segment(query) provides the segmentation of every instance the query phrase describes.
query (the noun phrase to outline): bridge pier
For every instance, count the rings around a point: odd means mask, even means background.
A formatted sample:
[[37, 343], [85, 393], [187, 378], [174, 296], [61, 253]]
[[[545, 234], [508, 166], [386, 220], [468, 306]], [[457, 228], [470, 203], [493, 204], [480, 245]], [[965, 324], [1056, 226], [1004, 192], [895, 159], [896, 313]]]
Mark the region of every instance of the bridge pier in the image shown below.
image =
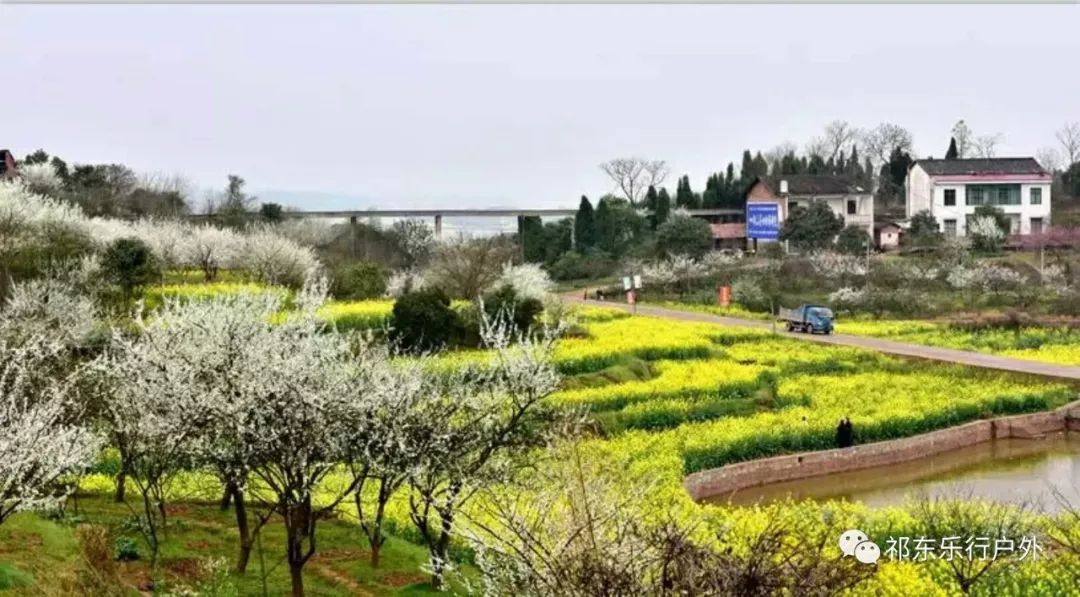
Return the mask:
[[350, 245], [351, 256], [354, 260], [357, 258], [358, 248], [358, 225], [357, 216], [353, 215], [349, 217]]

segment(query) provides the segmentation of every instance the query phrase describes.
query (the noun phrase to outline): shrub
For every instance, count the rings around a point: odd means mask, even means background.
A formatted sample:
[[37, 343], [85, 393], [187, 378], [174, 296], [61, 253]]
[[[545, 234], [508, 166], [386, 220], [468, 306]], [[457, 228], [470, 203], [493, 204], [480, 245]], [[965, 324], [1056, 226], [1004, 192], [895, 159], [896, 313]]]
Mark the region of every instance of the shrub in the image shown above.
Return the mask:
[[541, 301], [532, 297], [519, 295], [513, 286], [505, 284], [484, 298], [484, 309], [489, 320], [501, 317], [509, 317], [519, 332], [526, 332], [534, 325], [537, 317], [543, 310], [543, 305]]
[[455, 312], [451, 309], [449, 297], [440, 289], [430, 289], [405, 294], [395, 302], [392, 312], [391, 340], [404, 352], [421, 352], [442, 349], [459, 331], [459, 321]]
[[[116, 548], [117, 543], [111, 543], [109, 530], [105, 526], [84, 524], [78, 526], [75, 533], [87, 570], [87, 576], [84, 580], [84, 588], [95, 594], [104, 591], [117, 582], [117, 567], [114, 560], [119, 559], [120, 550]], [[118, 554], [114, 558], [114, 551]]]
[[864, 227], [851, 225], [844, 228], [837, 237], [835, 244], [837, 251], [851, 255], [857, 255], [864, 254], [871, 245], [872, 240]]
[[761, 287], [756, 281], [744, 278], [735, 281], [732, 286], [732, 297], [736, 303], [749, 310], [768, 311], [770, 307], [769, 301], [767, 296]]
[[785, 251], [783, 245], [778, 242], [764, 242], [759, 244], [757, 252], [760, 256], [770, 259], [782, 259], [785, 255]]
[[569, 280], [590, 279], [609, 275], [615, 268], [615, 262], [606, 252], [599, 250], [590, 250], [584, 254], [573, 251], [568, 252], [564, 254], [549, 267], [552, 277], [558, 280]]
[[333, 280], [330, 290], [331, 295], [336, 299], [343, 300], [361, 300], [381, 297], [386, 293], [387, 287], [388, 275], [386, 271], [377, 265], [369, 262], [358, 262], [337, 268], [333, 273]]
[[106, 248], [101, 260], [101, 267], [106, 278], [120, 287], [128, 296], [132, 295], [135, 289], [144, 286], [160, 276], [160, 272], [158, 262], [149, 246], [138, 238], [122, 238], [114, 241]]
[[128, 537], [117, 537], [114, 543], [115, 559], [121, 561], [132, 561], [139, 560], [141, 557], [138, 550], [138, 545], [136, 541]]

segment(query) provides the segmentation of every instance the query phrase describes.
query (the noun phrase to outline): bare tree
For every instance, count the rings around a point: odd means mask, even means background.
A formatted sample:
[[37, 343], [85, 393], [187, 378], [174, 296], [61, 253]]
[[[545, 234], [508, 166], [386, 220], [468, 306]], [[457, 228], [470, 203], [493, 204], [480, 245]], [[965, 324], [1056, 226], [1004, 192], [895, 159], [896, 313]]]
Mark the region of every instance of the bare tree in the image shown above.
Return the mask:
[[831, 522], [809, 529], [786, 510], [773, 506], [764, 528], [735, 536], [723, 533], [715, 539], [718, 545], [701, 544], [693, 537], [701, 535], [696, 521], [672, 517], [647, 520], [639, 515], [642, 505], [661, 512], [674, 507], [656, 493], [657, 480], [647, 476], [628, 479], [629, 462], [605, 461], [574, 443], [552, 447], [544, 464], [530, 477], [521, 481], [526, 491], [490, 491], [477, 504], [464, 534], [476, 552], [485, 594], [594, 596], [599, 595], [655, 596], [700, 595], [834, 595], [852, 589], [874, 574], [874, 569], [830, 552], [842, 528]]
[[808, 152], [812, 155], [820, 155], [824, 160], [835, 159], [843, 148], [855, 142], [860, 136], [859, 130], [846, 121], [836, 120], [826, 126], [823, 136], [812, 139], [808, 147]]
[[657, 186], [662, 185], [670, 170], [665, 161], [661, 160], [647, 160], [635, 157], [613, 159], [599, 166], [608, 176], [631, 204], [636, 205], [640, 202], [649, 186]]
[[984, 504], [970, 500], [970, 495], [938, 498], [923, 498], [916, 501], [910, 511], [926, 537], [940, 544], [945, 537], [988, 538], [987, 542], [971, 546], [958, 544], [961, 549], [971, 549], [965, 557], [953, 557], [943, 558], [953, 579], [964, 594], [970, 594], [978, 584], [994, 575], [1017, 565], [1021, 558], [1020, 552], [1014, 551], [1003, 557], [989, 557], [989, 553], [993, 553], [994, 541], [1000, 538], [1015, 540], [1031, 535], [1034, 530], [1028, 504], [1014, 505], [994, 503]]
[[1056, 138], [1061, 144], [1064, 151], [1064, 156], [1067, 162], [1064, 166], [1066, 169], [1078, 161], [1080, 161], [1080, 122], [1074, 122], [1070, 123], [1066, 123], [1061, 130], [1057, 131]]
[[1044, 147], [1036, 152], [1036, 158], [1040, 165], [1050, 172], [1056, 172], [1062, 168], [1062, 162], [1061, 153], [1054, 148], [1050, 147]]
[[770, 171], [779, 171], [779, 165], [785, 156], [797, 153], [798, 149], [797, 145], [790, 141], [784, 141], [763, 154], [769, 166]]
[[913, 136], [906, 128], [892, 123], [883, 122], [874, 128], [866, 132], [862, 137], [862, 144], [868, 156], [877, 164], [888, 162], [890, 156], [894, 149], [898, 148], [905, 153], [913, 154]]
[[[972, 152], [974, 157], [985, 158], [994, 158], [997, 154], [997, 147], [1003, 137], [999, 132], [994, 134], [981, 135], [972, 140]], [[958, 151], [959, 149], [959, 141], [958, 143]]]
[[974, 135], [970, 127], [961, 119], [956, 123], [952, 129], [952, 136], [956, 142], [958, 158], [964, 158], [969, 157], [973, 149]]
[[432, 286], [440, 288], [453, 298], [475, 299], [487, 290], [500, 276], [504, 265], [513, 258], [514, 250], [504, 237], [488, 237], [472, 239], [462, 237], [440, 245], [425, 273], [425, 280]]

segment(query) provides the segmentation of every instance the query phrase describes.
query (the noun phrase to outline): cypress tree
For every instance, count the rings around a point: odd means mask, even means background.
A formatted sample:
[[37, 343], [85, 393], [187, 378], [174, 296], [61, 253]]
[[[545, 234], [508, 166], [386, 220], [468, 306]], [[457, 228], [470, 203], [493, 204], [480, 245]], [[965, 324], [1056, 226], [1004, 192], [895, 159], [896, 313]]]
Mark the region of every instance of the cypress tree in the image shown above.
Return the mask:
[[857, 145], [853, 145], [851, 156], [847, 163], [847, 170], [846, 174], [853, 180], [861, 180], [863, 176], [861, 171], [861, 167], [857, 150]]
[[713, 174], [708, 177], [705, 189], [702, 195], [702, 207], [707, 209], [719, 207], [721, 200], [720, 178], [717, 174]]
[[[753, 160], [753, 176], [758, 177], [766, 177], [768, 174], [768, 162], [759, 150]], [[743, 182], [748, 185], [749, 180]]]
[[956, 160], [959, 156], [955, 137], [951, 137], [949, 146], [946, 154], [945, 159], [950, 160]]
[[740, 179], [743, 181], [748, 183], [754, 176], [754, 167], [752, 154], [749, 150], [745, 150], [742, 157], [742, 164], [740, 174]]
[[596, 240], [595, 245], [608, 252], [613, 252], [617, 243], [614, 227], [614, 222], [610, 207], [606, 198], [601, 198], [598, 203], [595, 212], [595, 218]]
[[520, 236], [519, 241], [522, 245], [522, 254], [525, 262], [536, 263], [545, 261], [546, 251], [543, 225], [540, 216], [523, 216], [521, 219], [519, 232]]
[[587, 196], [583, 195], [580, 202], [579, 207], [574, 219], [574, 230], [576, 247], [579, 252], [596, 245], [597, 240], [597, 236], [595, 215], [593, 207]]
[[684, 209], [695, 209], [699, 207], [698, 198], [692, 190], [690, 184], [688, 176], [684, 175], [678, 182], [675, 200], [675, 206]]
[[671, 199], [666, 189], [667, 188], [661, 188], [658, 194], [654, 214], [654, 220], [658, 226], [664, 223], [669, 217], [671, 209]]
[[658, 223], [655, 216], [658, 195], [654, 186], [650, 185], [647, 190], [643, 203], [643, 207], [653, 214], [647, 217], [651, 228], [655, 230]]

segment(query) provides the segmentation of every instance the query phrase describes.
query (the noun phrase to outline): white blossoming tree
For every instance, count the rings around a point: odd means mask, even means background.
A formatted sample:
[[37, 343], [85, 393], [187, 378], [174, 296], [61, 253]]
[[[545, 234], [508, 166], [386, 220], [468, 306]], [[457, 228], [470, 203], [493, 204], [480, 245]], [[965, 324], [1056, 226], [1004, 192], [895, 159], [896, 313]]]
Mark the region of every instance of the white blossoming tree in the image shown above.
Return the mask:
[[61, 488], [57, 482], [62, 476], [81, 473], [94, 462], [101, 445], [100, 438], [78, 422], [79, 407], [76, 398], [76, 375], [40, 377], [35, 373], [43, 367], [52, 368], [47, 362], [61, 358], [65, 349], [61, 344], [37, 336], [25, 340], [17, 349], [0, 343], [0, 466], [0, 524], [13, 513], [22, 510], [49, 508], [60, 503], [73, 487]]
[[991, 253], [999, 251], [1006, 237], [1005, 231], [1001, 229], [998, 223], [993, 217], [987, 216], [978, 216], [970, 219], [968, 223], [968, 234], [971, 238], [973, 247], [977, 250]]
[[436, 587], [441, 587], [450, 564], [448, 553], [451, 539], [455, 533], [455, 522], [462, 506], [480, 488], [490, 483], [505, 480], [516, 462], [513, 456], [526, 447], [543, 441], [553, 413], [543, 406], [543, 399], [557, 388], [559, 377], [549, 360], [558, 330], [548, 330], [539, 337], [515, 336], [512, 324], [503, 318], [482, 323], [483, 342], [494, 354], [490, 363], [468, 367], [449, 374], [441, 382], [441, 391], [433, 392], [425, 405], [430, 426], [415, 449], [419, 459], [410, 477], [410, 516], [429, 550], [432, 581]]
[[20, 180], [29, 189], [38, 194], [53, 196], [62, 188], [63, 182], [53, 164], [48, 162], [32, 163], [19, 166], [18, 173]]
[[502, 274], [489, 290], [496, 290], [503, 286], [511, 286], [514, 290], [518, 299], [534, 299], [542, 302], [554, 286], [548, 274], [539, 264], [531, 263], [516, 265], [508, 262], [503, 268]]

